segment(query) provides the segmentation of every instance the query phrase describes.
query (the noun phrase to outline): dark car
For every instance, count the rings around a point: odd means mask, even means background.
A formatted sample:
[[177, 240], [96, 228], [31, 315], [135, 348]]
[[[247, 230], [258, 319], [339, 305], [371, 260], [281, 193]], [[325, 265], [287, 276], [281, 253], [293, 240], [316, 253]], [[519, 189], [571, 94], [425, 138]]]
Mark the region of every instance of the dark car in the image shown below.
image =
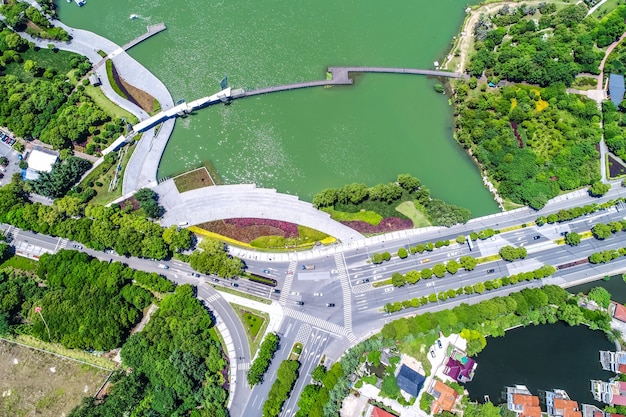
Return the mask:
[[538, 236], [534, 236], [533, 239], [533, 240], [537, 240], [541, 238], [541, 236], [537, 235]]
[[329, 307], [335, 307], [335, 304], [333, 303], [327, 303], [326, 306]]
[[281, 293], [280, 289], [274, 289], [273, 292], [277, 294], [280, 294]]
[[304, 305], [304, 302], [300, 301], [296, 301], [297, 306], [298, 305], [302, 305], [300, 306]]
[[200, 276], [200, 274], [196, 273], [195, 273], [191, 275], [194, 275], [192, 276], [199, 278]]
[[491, 269], [487, 270], [487, 273], [494, 273], [495, 271], [495, 269]]
[[442, 348], [442, 345], [441, 340], [437, 340], [437, 344], [439, 348]]
[[221, 281], [219, 279], [215, 278], [213, 278], [213, 281], [218, 283]]
[[234, 287], [238, 287], [239, 285], [238, 284], [233, 282], [231, 285]]

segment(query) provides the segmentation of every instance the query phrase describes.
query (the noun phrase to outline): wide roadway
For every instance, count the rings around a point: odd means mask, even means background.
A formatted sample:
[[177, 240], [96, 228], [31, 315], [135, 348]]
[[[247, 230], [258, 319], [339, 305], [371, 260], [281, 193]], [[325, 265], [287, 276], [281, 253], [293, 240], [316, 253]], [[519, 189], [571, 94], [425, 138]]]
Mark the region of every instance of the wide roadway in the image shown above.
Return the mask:
[[[603, 241], [585, 239], [577, 248], [553, 243], [563, 232], [588, 230], [595, 224], [624, 219], [626, 212], [614, 207], [561, 224], [527, 227], [496, 235], [494, 240], [477, 241], [471, 252], [468, 245], [452, 245], [402, 259], [396, 258], [380, 265], [373, 265], [367, 261], [374, 252], [388, 251], [393, 254], [401, 247], [407, 248], [418, 243], [450, 239], [489, 227], [498, 229], [531, 222], [540, 214], [545, 215], [566, 208], [604, 201], [624, 195], [626, 190], [616, 185], [603, 199], [592, 199], [583, 194], [563, 198], [550, 204], [540, 212], [525, 209], [474, 220], [465, 225], [430, 231], [410, 238], [391, 235], [368, 240], [366, 245], [345, 245], [332, 252], [321, 252], [317, 258], [301, 261], [281, 262], [258, 259], [244, 259], [249, 271], [278, 279], [280, 294], [264, 285], [239, 279], [235, 289], [279, 302], [286, 313], [278, 329], [281, 339], [281, 348], [277, 353], [263, 383], [251, 389], [245, 382], [246, 366], [251, 360], [246, 336], [237, 316], [229, 305], [213, 288], [233, 283], [213, 277], [196, 278], [188, 265], [178, 261], [158, 262], [144, 259], [119, 257], [114, 254], [80, 248], [100, 260], [119, 260], [136, 269], [160, 273], [180, 284], [189, 283], [198, 286], [198, 297], [217, 313], [228, 328], [235, 350], [237, 367], [231, 378], [236, 384], [231, 409], [232, 416], [261, 416], [261, 408], [280, 362], [288, 357], [294, 343], [304, 343], [299, 379], [283, 409], [283, 415], [293, 415], [300, 392], [310, 380], [310, 371], [324, 358], [327, 365], [336, 360], [356, 341], [375, 333], [389, 320], [421, 312], [449, 308], [462, 302], [474, 302], [519, 290], [524, 287], [552, 283], [564, 286], [589, 278], [603, 276], [619, 270], [626, 270], [626, 258], [622, 257], [608, 264], [598, 265], [585, 264], [557, 271], [552, 278], [505, 287], [479, 295], [461, 296], [417, 309], [409, 309], [389, 315], [381, 311], [384, 304], [428, 295], [523, 271], [532, 270], [544, 264], [556, 266], [585, 258], [594, 252], [626, 246], [626, 234], [621, 232]], [[460, 270], [457, 274], [426, 280], [399, 288], [388, 286], [374, 289], [373, 282], [388, 278], [395, 272], [404, 273], [468, 255], [481, 258], [495, 253], [506, 244], [526, 247], [529, 253], [527, 259], [514, 262], [497, 261], [479, 265], [471, 272]], [[53, 252], [62, 248], [72, 249], [80, 244], [62, 239], [19, 230], [4, 224], [3, 229], [12, 232], [14, 245]], [[303, 264], [316, 265], [313, 271], [301, 270]], [[169, 270], [159, 269], [158, 263], [169, 265]]]

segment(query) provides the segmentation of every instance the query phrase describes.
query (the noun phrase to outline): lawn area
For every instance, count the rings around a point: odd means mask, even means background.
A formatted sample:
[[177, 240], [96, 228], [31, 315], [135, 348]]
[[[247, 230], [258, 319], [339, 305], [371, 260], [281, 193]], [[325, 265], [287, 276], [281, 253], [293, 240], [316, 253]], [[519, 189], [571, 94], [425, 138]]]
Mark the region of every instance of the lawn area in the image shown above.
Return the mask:
[[597, 9], [596, 10], [592, 15], [593, 17], [600, 18], [604, 17], [606, 14], [613, 10], [619, 5], [620, 1], [621, 0], [608, 0]]
[[20, 416], [35, 415], [45, 417], [67, 415], [75, 406], [79, 405], [83, 397], [89, 395], [94, 396], [110, 372], [62, 358], [46, 353], [5, 341], [0, 341], [0, 390], [3, 394], [0, 400], [0, 416]]
[[404, 215], [410, 219], [413, 223], [413, 227], [415, 228], [431, 226], [431, 223], [423, 212], [417, 208], [415, 202], [411, 201], [405, 201], [396, 207], [396, 210]]
[[113, 118], [125, 118], [129, 123], [133, 124], [137, 122], [137, 118], [129, 112], [123, 109], [115, 104], [107, 98], [99, 87], [95, 87], [91, 85], [85, 86], [85, 92], [88, 96], [92, 98], [97, 105]]
[[383, 218], [381, 215], [374, 211], [363, 210], [353, 213], [349, 212], [337, 211], [330, 207], [322, 208], [323, 211], [329, 213], [332, 219], [338, 221], [354, 221], [359, 220], [375, 226], [381, 222]]
[[174, 182], [177, 188], [180, 193], [192, 190], [209, 186], [215, 185], [214, 181], [208, 171], [205, 167], [202, 167], [186, 173], [185, 173], [174, 178]]
[[25, 271], [36, 272], [38, 268], [38, 261], [28, 258], [16, 255], [15, 255], [5, 261], [0, 265], [0, 269], [3, 269], [9, 267]]
[[230, 303], [240, 319], [246, 332], [252, 356], [256, 352], [262, 340], [263, 335], [269, 323], [269, 318], [268, 314], [236, 304]]
[[[119, 173], [117, 184], [113, 190], [108, 191], [109, 184], [113, 177], [118, 163], [114, 163], [110, 168], [105, 171], [99, 167], [90, 174], [80, 185], [84, 186], [90, 181], [95, 182], [93, 187], [96, 191], [96, 196], [92, 199], [92, 203], [99, 205], [105, 205], [114, 200], [122, 196], [122, 185], [125, 168], [136, 146], [134, 145], [126, 146], [122, 149], [123, 154], [121, 171]], [[102, 184], [102, 186], [95, 185], [97, 182]]]
[[[72, 68], [69, 61], [74, 57], [78, 55], [71, 52], [58, 50], [57, 53], [45, 48], [36, 51], [30, 48], [21, 54], [24, 60], [31, 60], [36, 62], [41, 68], [52, 68], [59, 74], [67, 74]], [[4, 70], [5, 75], [14, 75], [24, 82], [29, 82], [35, 79], [32, 75], [24, 70], [23, 63], [11, 62], [13, 63], [8, 64], [5, 71]]]

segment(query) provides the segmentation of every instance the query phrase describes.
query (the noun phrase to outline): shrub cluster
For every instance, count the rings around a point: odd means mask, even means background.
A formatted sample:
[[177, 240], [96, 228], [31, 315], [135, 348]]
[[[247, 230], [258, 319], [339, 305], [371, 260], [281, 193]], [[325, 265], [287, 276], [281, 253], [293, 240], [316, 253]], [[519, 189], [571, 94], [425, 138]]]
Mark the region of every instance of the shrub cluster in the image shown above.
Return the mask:
[[279, 336], [274, 333], [268, 333], [260, 346], [258, 355], [249, 368], [247, 375], [248, 382], [253, 386], [262, 382], [263, 382], [264, 375], [271, 363], [271, 361], [275, 353], [279, 346]]
[[370, 234], [384, 233], [414, 228], [411, 220], [394, 217], [386, 217], [379, 223], [375, 225], [360, 220], [346, 221], [341, 221], [341, 223], [359, 232], [359, 233]]
[[527, 255], [527, 249], [523, 247], [516, 248], [510, 245], [506, 245], [499, 250], [499, 253], [502, 258], [507, 261], [514, 261], [518, 259], [525, 259]]
[[607, 263], [622, 256], [626, 256], [626, 247], [622, 247], [624, 248], [605, 250], [600, 252], [596, 252], [590, 255], [588, 259], [590, 263], [595, 264]]
[[293, 360], [284, 360], [280, 365], [277, 372], [277, 376], [268, 394], [268, 398], [263, 405], [262, 417], [276, 417], [280, 415], [283, 403], [286, 401], [298, 377], [298, 370], [300, 366], [300, 362]]
[[225, 223], [234, 225], [239, 228], [243, 228], [257, 226], [269, 226], [280, 230], [283, 232], [282, 236], [286, 238], [294, 238], [299, 236], [298, 225], [293, 223], [269, 219], [249, 218], [233, 218], [224, 220]]
[[601, 204], [594, 203], [586, 205], [582, 207], [575, 207], [568, 209], [563, 209], [556, 213], [551, 214], [547, 216], [540, 216], [534, 221], [539, 227], [547, 223], [550, 224], [563, 222], [572, 220], [588, 214], [594, 213], [601, 210], [604, 210], [617, 204], [624, 201], [624, 198], [617, 198], [619, 199], [609, 201]]
[[453, 275], [457, 273], [459, 269], [463, 268], [467, 271], [473, 270], [477, 264], [478, 261], [474, 258], [465, 254], [457, 261], [453, 259], [444, 264], [436, 264], [431, 267], [424, 268], [420, 271], [415, 270], [409, 271], [405, 274], [397, 272], [392, 275], [391, 280], [392, 284], [397, 287], [401, 287], [407, 284], [413, 285], [420, 281], [420, 279], [430, 279], [434, 275], [438, 278], [442, 278], [448, 273]]

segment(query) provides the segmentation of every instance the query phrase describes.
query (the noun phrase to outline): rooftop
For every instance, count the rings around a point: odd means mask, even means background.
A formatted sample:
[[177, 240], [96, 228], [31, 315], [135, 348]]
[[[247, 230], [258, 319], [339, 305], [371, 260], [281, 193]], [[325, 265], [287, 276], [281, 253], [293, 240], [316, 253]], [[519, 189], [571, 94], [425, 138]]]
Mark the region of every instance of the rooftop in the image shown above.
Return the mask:
[[476, 367], [476, 362], [472, 359], [465, 356], [462, 357], [458, 360], [451, 356], [447, 361], [444, 370], [444, 374], [457, 381], [463, 382], [467, 382], [472, 380], [475, 367]]
[[451, 411], [455, 404], [458, 397], [458, 393], [452, 388], [448, 386], [437, 380], [436, 380], [432, 389], [431, 395], [436, 399], [432, 402], [431, 409], [432, 414], [438, 414], [444, 411]]
[[611, 101], [615, 104], [616, 108], [621, 102], [623, 100], [625, 87], [624, 86], [624, 78], [622, 75], [614, 74], [610, 74], [609, 79], [609, 90]]
[[401, 389], [411, 396], [417, 397], [424, 384], [425, 377], [414, 370], [403, 364], [400, 369], [396, 377], [397, 383], [400, 389]]
[[626, 322], [626, 306], [625, 308], [622, 304], [616, 303], [615, 304], [615, 310], [613, 316], [614, 318], [623, 322]]
[[31, 153], [28, 159], [28, 167], [33, 170], [40, 172], [51, 172], [54, 164], [58, 160], [58, 155], [53, 152], [39, 147], [35, 147]]
[[373, 409], [371, 416], [372, 417], [397, 417], [392, 414], [386, 411], [381, 409], [378, 407], [374, 406]]

